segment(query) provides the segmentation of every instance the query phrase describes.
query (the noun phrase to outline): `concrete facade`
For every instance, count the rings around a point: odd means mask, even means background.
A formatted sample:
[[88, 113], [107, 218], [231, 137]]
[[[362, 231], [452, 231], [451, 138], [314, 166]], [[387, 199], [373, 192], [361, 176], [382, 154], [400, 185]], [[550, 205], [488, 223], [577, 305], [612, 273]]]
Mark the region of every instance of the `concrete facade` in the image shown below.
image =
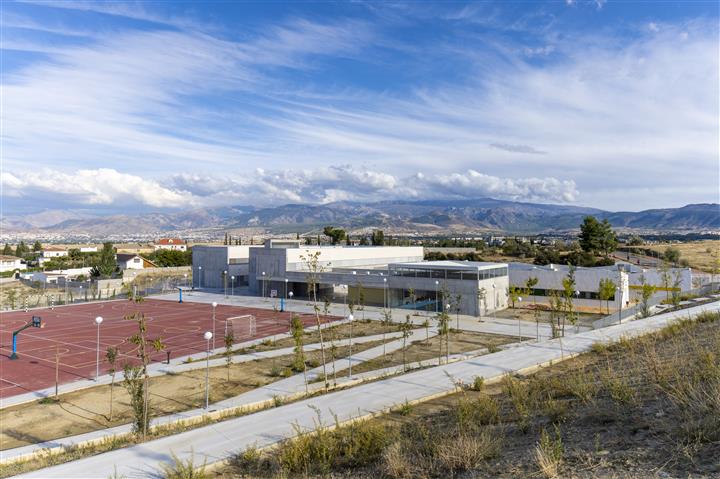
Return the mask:
[[[235, 286], [235, 287], [248, 285], [248, 262], [250, 245], [224, 246], [197, 245], [193, 247], [192, 286], [199, 288], [219, 288]], [[232, 276], [236, 277], [233, 282]]]

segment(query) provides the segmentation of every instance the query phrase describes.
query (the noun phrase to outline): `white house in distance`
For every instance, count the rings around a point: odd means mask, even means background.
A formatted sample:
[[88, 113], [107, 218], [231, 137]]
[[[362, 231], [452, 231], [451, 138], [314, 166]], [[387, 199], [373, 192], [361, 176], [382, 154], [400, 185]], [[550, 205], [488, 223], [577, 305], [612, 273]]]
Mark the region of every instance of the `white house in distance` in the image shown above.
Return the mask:
[[156, 267], [156, 265], [150, 261], [144, 258], [139, 255], [130, 253], [118, 253], [116, 256], [116, 260], [119, 268], [122, 270], [126, 270], [130, 269], [137, 270], [141, 270], [147, 268]]
[[154, 243], [153, 247], [155, 251], [162, 250], [187, 251], [187, 244], [184, 240], [177, 238], [161, 238]]
[[68, 249], [63, 247], [51, 246], [47, 246], [42, 251], [42, 258], [50, 258], [63, 257], [68, 256]]
[[24, 270], [28, 267], [23, 263], [21, 258], [9, 255], [0, 255], [0, 272], [14, 271], [19, 270]]

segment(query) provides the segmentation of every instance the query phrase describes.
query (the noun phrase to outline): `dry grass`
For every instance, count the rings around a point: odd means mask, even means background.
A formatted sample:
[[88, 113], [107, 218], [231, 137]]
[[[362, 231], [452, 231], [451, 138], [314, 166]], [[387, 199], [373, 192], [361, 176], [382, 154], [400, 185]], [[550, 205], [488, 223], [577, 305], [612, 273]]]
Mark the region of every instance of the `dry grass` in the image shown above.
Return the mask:
[[[0, 446], [3, 450], [88, 432], [128, 423], [133, 419], [127, 393], [118, 380], [114, 392], [113, 422], [109, 422], [109, 384], [60, 395], [58, 402], [29, 403], [0, 410]], [[210, 368], [210, 401], [215, 402], [235, 396], [293, 374], [290, 370], [292, 355], [275, 358], [258, 360], [231, 365], [229, 382], [226, 365]], [[149, 391], [153, 414], [157, 416], [165, 415], [201, 407], [204, 403], [204, 388], [205, 372], [203, 368], [197, 370], [151, 378]], [[306, 353], [307, 363], [313, 366], [320, 363], [320, 351]], [[372, 342], [354, 346], [353, 352], [376, 346], [381, 342]], [[348, 347], [337, 349], [337, 357], [344, 357], [350, 352]]]
[[[278, 463], [275, 452], [260, 454], [253, 460], [255, 464], [269, 461], [280, 465], [250, 477], [293, 477], [306, 474], [311, 477], [363, 478], [530, 477], [627, 477], [638, 478], [653, 477], [660, 469], [673, 477], [714, 477], [720, 475], [720, 413], [720, 314], [713, 313], [700, 316], [695, 321], [681, 321], [657, 333], [631, 340], [625, 340], [544, 369], [526, 378], [507, 376], [499, 383], [471, 388], [450, 396], [416, 405], [409, 412], [398, 410], [368, 423], [384, 426], [382, 451], [373, 448], [371, 463], [327, 462], [320, 469], [290, 468]], [[243, 471], [227, 468], [218, 475], [222, 477], [237, 477]], [[307, 441], [293, 445], [305, 451], [313, 446]]]
[[668, 247], [672, 247], [678, 249], [681, 254], [680, 258], [688, 261], [691, 267], [707, 272], [711, 272], [720, 265], [717, 263], [720, 258], [720, 240], [707, 240], [699, 241], [678, 243], [645, 245], [640, 247], [650, 249], [663, 254]]

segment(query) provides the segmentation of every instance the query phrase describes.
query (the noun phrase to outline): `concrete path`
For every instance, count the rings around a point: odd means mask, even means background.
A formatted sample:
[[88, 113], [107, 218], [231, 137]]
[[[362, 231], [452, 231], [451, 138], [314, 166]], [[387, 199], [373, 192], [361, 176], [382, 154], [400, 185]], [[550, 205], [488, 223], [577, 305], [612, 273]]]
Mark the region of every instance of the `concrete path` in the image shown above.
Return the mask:
[[398, 404], [444, 394], [455, 389], [450, 379], [470, 383], [476, 375], [491, 380], [510, 372], [529, 369], [587, 351], [597, 342], [605, 343], [658, 330], [679, 319], [691, 317], [702, 311], [720, 311], [720, 301], [693, 308], [579, 334], [565, 338], [525, 344], [496, 353], [398, 376], [294, 403], [189, 431], [132, 447], [114, 451], [29, 473], [17, 477], [56, 478], [106, 477], [116, 466], [118, 474], [128, 477], [152, 477], [158, 474], [158, 463], [171, 461], [171, 452], [183, 460], [193, 456], [201, 463], [205, 459], [210, 463], [222, 460], [251, 445], [268, 446], [294, 434], [294, 427], [314, 429], [319, 414], [322, 421], [330, 424], [335, 416], [341, 421], [382, 412]]
[[[232, 410], [238, 408], [270, 402], [275, 400], [288, 401], [306, 393], [311, 393], [323, 389], [323, 382], [314, 382], [322, 377], [323, 367], [306, 370], [308, 388], [305, 387], [305, 378], [303, 374], [297, 374], [236, 396], [210, 405], [209, 411]], [[21, 447], [0, 451], [0, 462], [10, 461], [28, 456], [41, 450], [71, 446], [131, 432], [131, 424], [127, 424]], [[335, 371], [342, 371], [348, 369], [351, 362], [356, 365], [381, 356], [385, 352], [390, 353], [402, 348], [403, 342], [401, 338], [385, 343], [385, 348], [381, 345], [354, 354], [346, 358], [337, 359], [334, 363]], [[151, 426], [171, 424], [178, 421], [199, 418], [209, 412], [204, 409], [194, 409], [152, 419]], [[293, 353], [293, 347], [255, 353], [234, 357], [234, 362], [239, 363], [258, 359], [275, 357]], [[347, 377], [338, 383], [360, 382], [367, 377], [381, 377], [388, 374], [382, 370], [374, 376], [370, 374]], [[194, 363], [176, 365], [171, 371], [177, 372], [205, 367], [205, 362], [200, 360], [201, 365]], [[426, 330], [412, 330], [406, 342], [407, 346], [421, 337], [426, 338]], [[352, 344], [360, 344], [383, 339], [382, 335], [353, 338]], [[224, 366], [226, 361], [223, 357], [209, 361], [211, 366]], [[332, 381], [333, 362], [329, 362], [326, 366], [329, 381]], [[320, 350], [320, 343], [305, 346], [304, 351]], [[401, 337], [403, 333], [386, 333], [385, 340]], [[350, 339], [334, 341], [338, 347], [350, 345]], [[428, 332], [431, 338], [437, 334], [437, 330], [431, 328]]]

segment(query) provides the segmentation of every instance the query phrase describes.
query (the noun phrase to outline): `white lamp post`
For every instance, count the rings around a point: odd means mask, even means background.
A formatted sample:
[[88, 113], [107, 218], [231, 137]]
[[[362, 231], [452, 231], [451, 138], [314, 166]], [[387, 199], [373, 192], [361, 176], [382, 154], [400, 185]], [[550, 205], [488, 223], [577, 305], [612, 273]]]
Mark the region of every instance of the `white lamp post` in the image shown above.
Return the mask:
[[186, 272], [184, 275], [184, 284], [186, 288], [188, 285], [188, 275]]
[[235, 277], [233, 274], [231, 277], [231, 296], [235, 297], [234, 296], [234, 285]]
[[289, 282], [288, 278], [286, 278], [284, 279], [285, 285], [285, 299], [287, 303], [288, 291], [288, 282]]
[[199, 272], [198, 276], [199, 289], [202, 289], [202, 266], [198, 266]]
[[438, 292], [439, 285], [439, 281], [436, 280], [435, 282], [436, 292], [436, 315], [439, 311]]
[[266, 282], [265, 277], [266, 273], [264, 271], [260, 274], [262, 274], [262, 297], [265, 298]]
[[620, 295], [621, 291], [620, 286], [616, 287], [616, 293], [619, 304], [618, 313], [618, 324], [621, 324], [621, 318], [623, 302], [622, 304], [622, 298]]
[[[518, 338], [519, 342], [522, 342], [521, 328], [521, 324], [520, 315], [518, 315]], [[522, 297], [518, 297], [518, 302], [521, 303], [522, 303]]]
[[352, 348], [353, 342], [352, 344], [353, 333], [352, 335], [354, 317], [351, 313], [347, 318], [350, 324], [350, 330], [349, 353], [348, 359], [349, 363], [349, 370], [348, 377], [349, 379], [352, 375]]
[[99, 357], [100, 355], [99, 350], [100, 330], [100, 326], [103, 321], [103, 317], [102, 316], [98, 316], [94, 319], [97, 325], [97, 331], [96, 354], [96, 372], [95, 381], [97, 381], [99, 376]]
[[384, 283], [383, 287], [384, 297], [384, 309], [387, 309], [387, 302], [388, 304], [387, 297], [387, 278], [383, 278], [383, 283]]
[[206, 341], [206, 366], [205, 389], [205, 409], [208, 410], [209, 408], [209, 369], [210, 347], [210, 340], [214, 338], [213, 332], [208, 331], [204, 333], [204, 338]]
[[227, 271], [225, 271], [227, 270], [223, 271], [223, 277], [224, 295], [227, 300]]
[[[216, 308], [218, 304], [217, 302], [213, 302], [212, 305], [212, 334], [214, 335], [215, 331], [216, 317]], [[213, 349], [215, 349], [215, 340], [213, 335]]]

